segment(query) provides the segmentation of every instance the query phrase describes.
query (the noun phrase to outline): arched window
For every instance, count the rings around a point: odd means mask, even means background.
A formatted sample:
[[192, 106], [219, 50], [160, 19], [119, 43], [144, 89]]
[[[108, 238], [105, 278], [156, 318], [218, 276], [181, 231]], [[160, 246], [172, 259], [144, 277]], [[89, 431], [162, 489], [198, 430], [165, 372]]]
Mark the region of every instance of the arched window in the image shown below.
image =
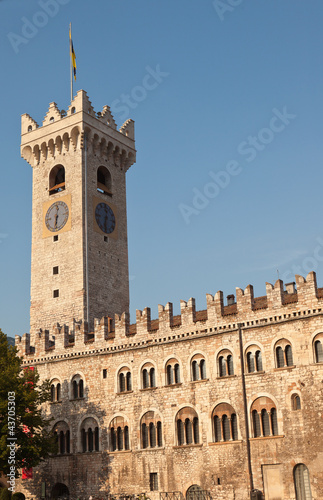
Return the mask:
[[157, 421], [157, 446], [160, 447], [162, 446], [162, 426], [161, 421]]
[[55, 400], [55, 386], [53, 383], [51, 386], [51, 402], [54, 402]]
[[131, 377], [131, 373], [129, 369], [130, 368], [124, 367], [119, 370], [118, 375], [118, 392], [125, 392], [130, 391], [132, 390]]
[[49, 176], [49, 194], [51, 195], [62, 191], [65, 190], [65, 169], [63, 165], [57, 165], [51, 169]]
[[200, 354], [196, 354], [191, 360], [191, 380], [194, 381], [202, 380], [206, 379], [206, 365], [204, 357]]
[[174, 366], [174, 378], [175, 384], [180, 383], [181, 379], [180, 381], [180, 367], [178, 363], [177, 362]]
[[250, 345], [246, 350], [246, 368], [248, 373], [252, 373], [256, 372], [263, 371], [262, 359], [262, 355], [260, 350], [258, 346], [254, 345]]
[[191, 422], [189, 418], [186, 418], [185, 421], [184, 425], [185, 429], [185, 436], [186, 444], [192, 444], [193, 440], [192, 425], [192, 420]]
[[57, 401], [60, 401], [61, 399], [61, 385], [59, 382], [56, 387], [56, 397]]
[[111, 196], [112, 194], [112, 186], [111, 175], [108, 169], [104, 166], [100, 166], [97, 171], [97, 190], [102, 193], [107, 194]]
[[81, 429], [81, 436], [82, 448], [83, 452], [88, 452], [99, 451], [99, 430], [98, 423], [93, 417], [88, 417], [82, 422]]
[[84, 397], [84, 385], [83, 380], [80, 375], [79, 376], [78, 374], [73, 377], [71, 385], [71, 395], [72, 399], [80, 399]]
[[195, 359], [192, 363], [192, 380], [195, 381], [199, 380], [199, 375], [198, 364], [196, 360]]
[[124, 392], [125, 390], [125, 378], [124, 373], [120, 373], [119, 376], [119, 390], [120, 392]]
[[180, 383], [180, 369], [178, 361], [174, 358], [169, 360], [168, 361], [166, 367], [166, 385], [169, 385], [176, 384]]
[[263, 371], [262, 356], [262, 354], [260, 350], [258, 350], [255, 352], [256, 370], [259, 371]]
[[254, 356], [252, 352], [248, 352], [247, 355], [247, 361], [248, 373], [251, 373], [255, 371]]
[[258, 397], [253, 403], [251, 407], [251, 418], [253, 430], [253, 437], [262, 437], [278, 435], [277, 411], [275, 405], [271, 399], [267, 397]]
[[308, 468], [303, 464], [297, 464], [294, 468], [294, 483], [296, 496], [296, 500], [312, 500], [311, 488], [310, 483], [310, 478]]
[[58, 454], [66, 454], [70, 453], [70, 433], [68, 424], [64, 421], [60, 421], [55, 424], [53, 431], [56, 437], [58, 446]]
[[197, 414], [194, 409], [188, 407], [183, 408], [177, 413], [175, 421], [176, 422], [177, 438], [177, 444], [180, 446], [194, 444], [199, 444], [199, 423]]
[[238, 439], [237, 420], [235, 411], [232, 406], [227, 403], [221, 403], [215, 407], [212, 413], [213, 435], [213, 441], [218, 442], [236, 440]]
[[281, 339], [281, 340], [277, 342], [275, 346], [276, 360], [276, 367], [279, 368], [290, 366], [293, 366], [293, 362], [292, 347], [289, 342], [285, 339]]
[[270, 422], [269, 415], [266, 409], [262, 409], [261, 414], [261, 420], [262, 424], [263, 436], [269, 436], [270, 434]]
[[234, 371], [233, 358], [232, 353], [228, 350], [226, 349], [221, 351], [218, 355], [217, 361], [218, 369], [218, 375], [219, 377], [230, 376], [234, 375]]
[[110, 446], [110, 451], [114, 451], [129, 450], [129, 428], [126, 420], [121, 416], [117, 416], [111, 421], [109, 426]]
[[301, 402], [300, 398], [298, 394], [292, 394], [291, 398], [291, 402], [292, 410], [296, 411], [301, 409]]
[[126, 378], [126, 389], [127, 391], [131, 391], [132, 389], [131, 374], [130, 370], [128, 373], [127, 371]]
[[155, 373], [155, 369], [152, 363], [147, 363], [143, 366], [142, 371], [142, 388], [144, 389], [156, 387]]
[[186, 493], [186, 500], [202, 500], [206, 498], [205, 493], [200, 486], [196, 485], [191, 485], [193, 486], [189, 487]]
[[206, 378], [206, 366], [205, 359], [201, 359], [200, 362], [200, 376], [201, 380], [207, 379]]
[[173, 368], [171, 364], [168, 364], [166, 368], [167, 374], [167, 385], [169, 385], [173, 384]]
[[51, 381], [51, 402], [60, 402], [61, 400], [61, 385], [57, 378]]
[[256, 411], [258, 410], [253, 410], [252, 413], [253, 432], [254, 437], [261, 437], [261, 431], [259, 413]]
[[150, 447], [152, 448], [156, 447], [156, 428], [154, 423], [152, 422], [150, 422], [149, 427], [149, 439]]
[[141, 444], [142, 448], [153, 448], [162, 446], [162, 424], [161, 419], [159, 415], [153, 411], [148, 411], [150, 412], [145, 413], [141, 419], [140, 425], [141, 431]]
[[323, 335], [322, 333], [315, 337], [314, 342], [314, 343], [315, 363], [319, 363], [323, 362]]

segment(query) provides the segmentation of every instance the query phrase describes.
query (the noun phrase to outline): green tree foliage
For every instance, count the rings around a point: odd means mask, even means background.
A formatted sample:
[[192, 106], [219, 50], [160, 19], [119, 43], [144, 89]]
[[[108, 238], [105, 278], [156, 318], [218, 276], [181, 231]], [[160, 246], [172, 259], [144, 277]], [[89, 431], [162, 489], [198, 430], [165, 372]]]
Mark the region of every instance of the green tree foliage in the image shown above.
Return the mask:
[[[29, 368], [22, 368], [22, 360], [17, 354], [17, 349], [9, 345], [5, 334], [0, 329], [0, 470], [6, 474], [10, 472], [10, 450], [7, 444], [16, 442], [14, 462], [17, 476], [20, 468], [30, 468], [36, 466], [51, 453], [55, 452], [57, 448], [54, 436], [50, 430], [50, 419], [42, 415], [41, 405], [45, 402], [50, 400], [50, 384], [47, 380], [40, 385], [38, 372]], [[11, 437], [16, 437], [15, 442], [7, 439]], [[14, 405], [9, 402], [14, 398]]]

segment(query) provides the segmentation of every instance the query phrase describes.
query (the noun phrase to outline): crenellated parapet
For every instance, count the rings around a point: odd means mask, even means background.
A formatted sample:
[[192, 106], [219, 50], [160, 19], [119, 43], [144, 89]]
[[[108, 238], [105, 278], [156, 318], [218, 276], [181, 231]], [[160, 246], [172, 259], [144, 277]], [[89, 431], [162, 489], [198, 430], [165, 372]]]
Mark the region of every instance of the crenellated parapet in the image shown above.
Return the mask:
[[134, 143], [134, 121], [129, 119], [118, 130], [109, 106], [104, 106], [102, 112], [95, 113], [92, 105], [85, 91], [79, 90], [67, 110], [59, 110], [55, 101], [50, 104], [41, 126], [27, 114], [23, 114], [21, 118], [21, 131], [22, 135], [21, 150], [21, 156], [33, 167], [48, 159], [57, 157], [71, 150], [77, 151], [86, 149], [97, 155], [107, 159], [113, 159], [115, 165], [126, 170], [135, 162], [136, 154]]
[[295, 276], [295, 282], [285, 284], [279, 279], [274, 285], [266, 282], [266, 296], [254, 297], [253, 287], [249, 285], [244, 289], [236, 288], [236, 298], [230, 294], [225, 305], [222, 290], [213, 295], [206, 294], [207, 310], [196, 311], [195, 298], [180, 302], [181, 314], [173, 316], [173, 303], [158, 306], [158, 319], [152, 320], [150, 307], [136, 311], [136, 324], [130, 324], [129, 313], [124, 313], [113, 317], [105, 316], [94, 321], [94, 331], [89, 331], [87, 322], [72, 320], [67, 326], [56, 323], [49, 329], [40, 329], [30, 335], [16, 336], [16, 344], [20, 354], [30, 359], [45, 357], [51, 359], [57, 355], [61, 356], [68, 352], [71, 356], [118, 349], [127, 349], [148, 345], [152, 342], [171, 341], [176, 338], [180, 339], [184, 336], [196, 334], [204, 335], [215, 330], [220, 333], [237, 328], [237, 324], [255, 325], [287, 320], [291, 317], [307, 314], [320, 314], [323, 309], [323, 288], [317, 288], [315, 272], [310, 272], [307, 277]]

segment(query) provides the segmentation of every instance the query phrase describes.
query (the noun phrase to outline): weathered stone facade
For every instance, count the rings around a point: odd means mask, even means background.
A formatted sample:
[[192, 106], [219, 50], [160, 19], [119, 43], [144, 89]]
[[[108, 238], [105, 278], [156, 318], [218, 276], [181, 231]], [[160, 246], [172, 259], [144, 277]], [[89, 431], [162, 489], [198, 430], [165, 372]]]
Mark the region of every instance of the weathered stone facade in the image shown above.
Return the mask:
[[[95, 232], [92, 205], [89, 209], [90, 284], [90, 328], [85, 320], [84, 239], [77, 233], [85, 223], [82, 194], [75, 191], [84, 189], [84, 174], [71, 180], [72, 200], [79, 200], [79, 210], [71, 204], [71, 211], [78, 214], [70, 229], [62, 232], [62, 238], [69, 238], [74, 251], [57, 254], [56, 266], [61, 258], [69, 273], [70, 295], [63, 296], [63, 306], [56, 309], [51, 295], [43, 299], [48, 289], [53, 290], [53, 276], [47, 277], [44, 267], [51, 254], [52, 237], [43, 238], [39, 229], [33, 228], [32, 324], [30, 333], [15, 339], [26, 366], [36, 366], [42, 378], [52, 380], [52, 401], [43, 410], [52, 415], [59, 442], [60, 453], [35, 470], [33, 479], [21, 481], [28, 498], [41, 498], [41, 483], [45, 481], [47, 494], [53, 497], [58, 483], [67, 486], [71, 498], [101, 498], [145, 492], [151, 499], [159, 499], [160, 492], [178, 492], [178, 497], [187, 495], [188, 489], [195, 484], [214, 499], [248, 499], [252, 488], [263, 491], [265, 500], [296, 499], [296, 487], [307, 496], [297, 498], [323, 499], [323, 393], [323, 288], [317, 288], [315, 272], [305, 278], [296, 275], [296, 285], [277, 282], [266, 286], [266, 296], [254, 298], [252, 286], [236, 290], [236, 297], [229, 296], [228, 305], [224, 305], [222, 292], [207, 296], [207, 310], [196, 312], [194, 299], [181, 303], [181, 315], [173, 317], [172, 304], [159, 307], [159, 318], [151, 321], [149, 308], [137, 312], [136, 323], [130, 326], [127, 305], [128, 276], [124, 288], [119, 284], [117, 274], [127, 274], [126, 207], [124, 172], [117, 179], [113, 201], [118, 208], [118, 248], [112, 254], [112, 261], [122, 250], [123, 254], [113, 282], [93, 268], [100, 263], [99, 246], [105, 244], [103, 233]], [[39, 225], [42, 204], [48, 196], [44, 187], [51, 168], [58, 160], [43, 160], [46, 171], [43, 177], [35, 175], [33, 225]], [[87, 149], [92, 171], [93, 191], [87, 194], [103, 199], [104, 194], [97, 194], [95, 173], [102, 160], [96, 161], [95, 153], [97, 141], [91, 128], [99, 118], [94, 117], [88, 129]], [[80, 127], [79, 139], [59, 162], [77, 169], [84, 156], [82, 137], [85, 128]], [[95, 294], [107, 301], [107, 315], [98, 320], [103, 300], [96, 307]], [[74, 310], [70, 303], [77, 295], [83, 299]], [[134, 145], [124, 157], [134, 159]], [[67, 179], [65, 192], [54, 194], [57, 198], [67, 195]], [[115, 165], [106, 161], [114, 176]], [[77, 252], [82, 256], [82, 263], [77, 262]], [[106, 138], [100, 154], [105, 154]], [[36, 294], [37, 284], [43, 293]], [[66, 286], [62, 277], [60, 288]], [[117, 306], [121, 302], [125, 312]]]

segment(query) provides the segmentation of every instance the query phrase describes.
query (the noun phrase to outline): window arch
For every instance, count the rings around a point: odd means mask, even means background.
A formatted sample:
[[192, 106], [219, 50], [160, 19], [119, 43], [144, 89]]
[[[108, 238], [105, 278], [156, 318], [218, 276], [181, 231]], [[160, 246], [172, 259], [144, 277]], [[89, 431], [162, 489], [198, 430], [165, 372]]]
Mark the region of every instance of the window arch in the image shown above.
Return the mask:
[[118, 372], [118, 386], [117, 391], [121, 393], [122, 392], [127, 392], [132, 390], [132, 381], [131, 372], [129, 368], [127, 367], [122, 367]]
[[144, 389], [156, 387], [156, 382], [155, 369], [154, 365], [150, 362], [146, 363], [145, 363], [141, 370], [141, 381], [142, 389]]
[[319, 363], [323, 362], [323, 333], [319, 333], [314, 339], [314, 344], [313, 342], [314, 348], [314, 359], [315, 363]]
[[300, 396], [298, 394], [294, 393], [291, 397], [291, 402], [292, 410], [296, 411], [301, 409], [301, 403]]
[[293, 366], [293, 360], [292, 347], [290, 343], [285, 339], [281, 339], [275, 344], [276, 366], [278, 368], [286, 367], [289, 366]]
[[70, 452], [70, 432], [69, 425], [64, 421], [60, 421], [55, 424], [55, 425], [53, 429], [57, 444], [58, 454], [69, 454]]
[[162, 432], [162, 424], [160, 416], [156, 412], [152, 411], [147, 411], [142, 417], [140, 422], [141, 436], [141, 446], [143, 449], [150, 448], [162, 447], [163, 443]]
[[129, 434], [129, 427], [127, 421], [122, 416], [118, 416], [113, 419], [110, 423], [109, 427], [110, 445], [110, 451], [117, 451], [128, 450], [130, 449]]
[[82, 377], [78, 374], [73, 376], [71, 383], [71, 399], [80, 399], [84, 398], [84, 383]]
[[207, 378], [206, 375], [206, 364], [204, 356], [201, 354], [197, 354], [192, 357], [191, 362], [191, 380], [194, 381], [203, 380]]
[[107, 194], [111, 196], [112, 194], [112, 184], [111, 175], [108, 169], [104, 166], [100, 166], [97, 171], [97, 190], [102, 193]]
[[183, 407], [177, 414], [175, 420], [176, 425], [177, 441], [178, 446], [190, 445], [199, 443], [199, 423], [198, 416], [195, 410], [189, 407]]
[[234, 375], [234, 369], [232, 352], [227, 349], [221, 350], [217, 357], [218, 375], [219, 377], [230, 376]]
[[51, 382], [51, 402], [61, 402], [61, 384], [58, 379], [53, 379]]
[[297, 464], [294, 468], [293, 474], [294, 476], [294, 484], [296, 496], [296, 500], [312, 500], [311, 488], [310, 483], [310, 478], [308, 468], [303, 464]]
[[251, 407], [251, 420], [253, 432], [253, 438], [262, 437], [278, 435], [277, 411], [274, 402], [268, 397], [263, 396], [256, 399], [253, 403]]
[[257, 345], [250, 345], [246, 350], [245, 363], [247, 372], [252, 373], [256, 372], [263, 371], [262, 354], [262, 353], [260, 349]]
[[237, 418], [236, 413], [232, 406], [227, 403], [221, 403], [215, 407], [212, 413], [213, 438], [213, 442], [233, 441], [238, 440], [238, 435]]
[[65, 190], [65, 170], [64, 166], [59, 164], [59, 165], [54, 166], [51, 170], [49, 176], [49, 194], [51, 195], [62, 191]]
[[166, 366], [166, 385], [169, 385], [178, 384], [181, 382], [180, 377], [180, 366], [177, 360], [178, 359], [173, 358], [169, 360], [168, 359]]
[[205, 496], [205, 491], [203, 491], [201, 487], [195, 484], [191, 486], [190, 486], [187, 491], [186, 494], [186, 500], [201, 500], [205, 499], [206, 495]]
[[99, 427], [97, 421], [92, 417], [88, 417], [82, 422], [81, 429], [81, 443], [83, 452], [88, 452], [99, 451]]

